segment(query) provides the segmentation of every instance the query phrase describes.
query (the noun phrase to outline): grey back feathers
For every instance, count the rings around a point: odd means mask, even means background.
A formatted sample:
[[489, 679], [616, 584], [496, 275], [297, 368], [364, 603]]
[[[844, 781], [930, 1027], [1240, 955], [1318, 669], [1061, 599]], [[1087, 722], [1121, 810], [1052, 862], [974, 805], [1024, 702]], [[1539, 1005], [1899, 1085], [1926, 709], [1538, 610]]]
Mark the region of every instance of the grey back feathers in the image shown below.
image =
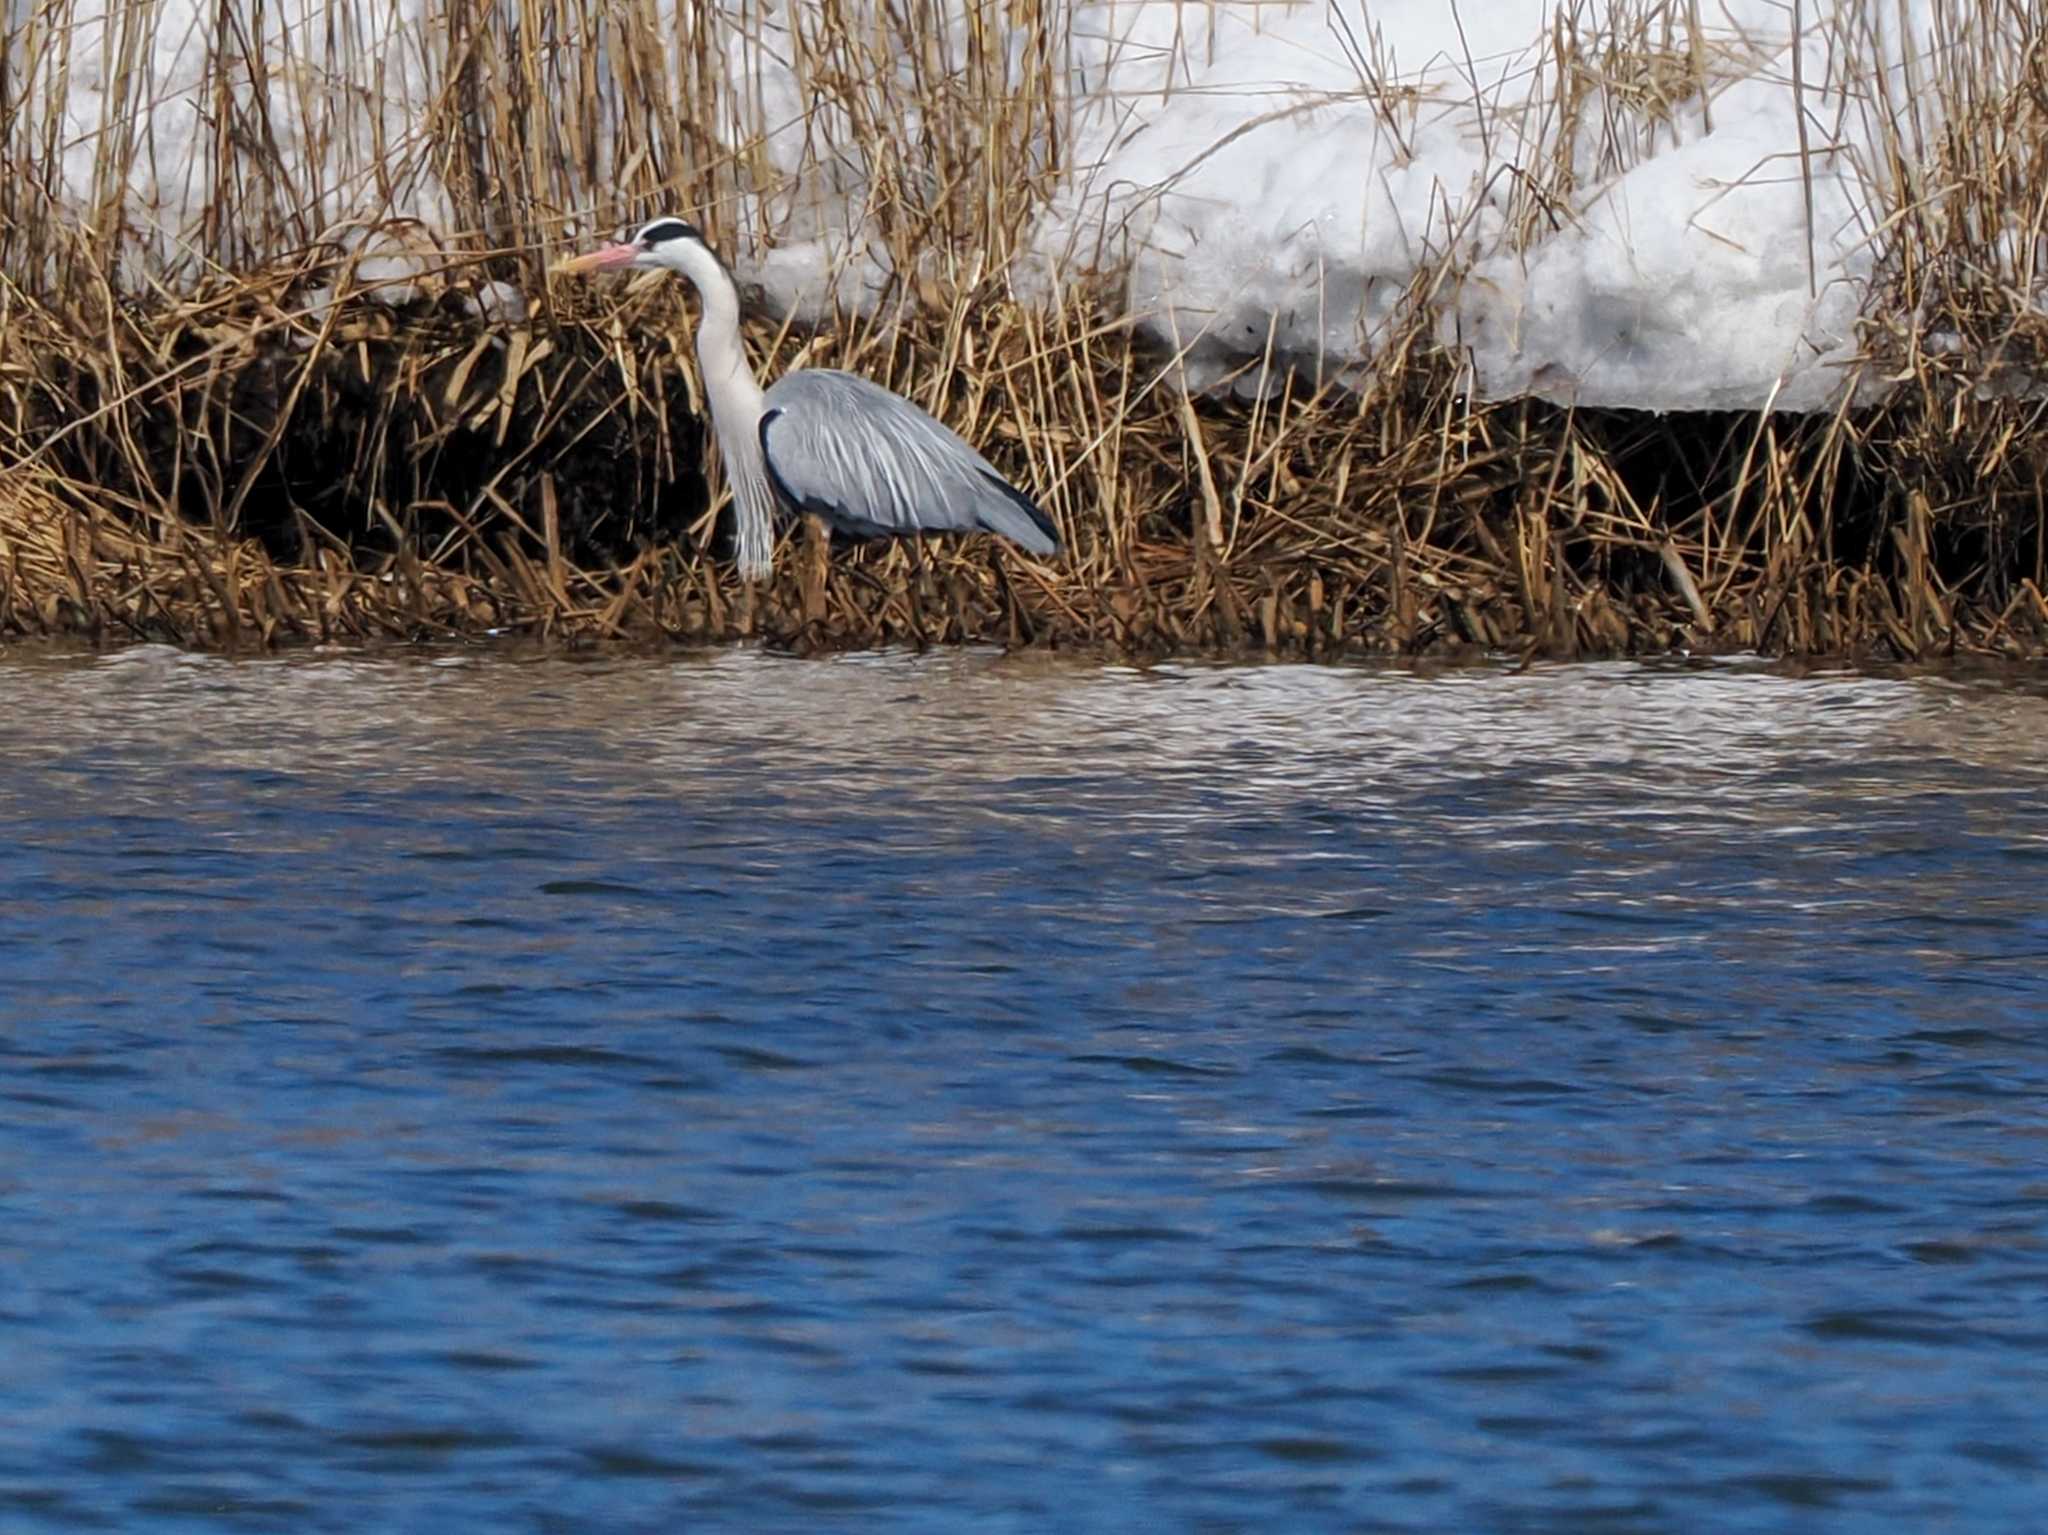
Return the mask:
[[968, 443], [917, 406], [865, 378], [837, 370], [807, 369], [787, 375], [767, 390], [759, 429], [766, 467], [780, 497], [796, 509], [815, 512], [837, 528], [857, 536], [897, 536], [932, 531], [990, 531], [1035, 554], [1048, 555], [1059, 549], [1056, 525], [1026, 497], [1008, 484]]

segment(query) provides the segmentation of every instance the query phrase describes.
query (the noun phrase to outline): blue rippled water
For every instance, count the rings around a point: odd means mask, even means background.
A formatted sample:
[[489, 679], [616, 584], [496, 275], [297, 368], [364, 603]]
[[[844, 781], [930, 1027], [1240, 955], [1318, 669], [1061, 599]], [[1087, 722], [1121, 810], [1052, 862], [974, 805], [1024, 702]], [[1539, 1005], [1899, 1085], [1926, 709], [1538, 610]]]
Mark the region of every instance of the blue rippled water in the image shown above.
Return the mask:
[[0, 659], [0, 1530], [557, 1531], [793, 1530], [2008, 1531], [2041, 1527], [2048, 1447], [2048, 699], [2028, 680], [1796, 674], [1739, 665], [1418, 672], [1295, 667], [1126, 670], [980, 653], [806, 661], [764, 656], [201, 659], [152, 650]]

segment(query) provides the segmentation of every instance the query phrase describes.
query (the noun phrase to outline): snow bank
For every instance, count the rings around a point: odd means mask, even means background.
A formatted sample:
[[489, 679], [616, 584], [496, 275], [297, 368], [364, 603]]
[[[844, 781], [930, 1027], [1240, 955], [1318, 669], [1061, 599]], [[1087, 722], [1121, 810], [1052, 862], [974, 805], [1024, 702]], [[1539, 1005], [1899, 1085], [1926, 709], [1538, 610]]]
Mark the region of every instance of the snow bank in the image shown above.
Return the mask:
[[[1365, 367], [1419, 275], [1446, 274], [1436, 294], [1445, 338], [1468, 352], [1476, 394], [1661, 409], [1825, 409], [1838, 400], [1873, 268], [1876, 203], [1868, 69], [1894, 69], [1904, 39], [1871, 33], [1860, 64], [1842, 56], [1831, 0], [1807, 0], [1796, 91], [1790, 6], [1770, 0], [1580, 0], [1376, 0], [1185, 4], [1170, 0], [1073, 4], [1062, 63], [1068, 125], [1059, 186], [1029, 245], [1047, 273], [1125, 266], [1131, 307], [1155, 341], [1185, 349], [1189, 384], [1207, 388], [1271, 345], [1294, 369], [1329, 377]], [[443, 226], [451, 204], [419, 125], [446, 82], [434, 73], [447, 0], [374, 0], [340, 9], [317, 0], [236, 0], [262, 41], [232, 73], [240, 93], [264, 93], [279, 160], [299, 167], [290, 207], [268, 209], [272, 224], [314, 235], [395, 216]], [[740, 270], [787, 308], [860, 301], [881, 275], [861, 232], [865, 171], [799, 78], [788, 5], [731, 0], [715, 43], [733, 87], [713, 135], [740, 146], [754, 181], [737, 218]], [[217, 13], [213, 0], [153, 0], [147, 51], [152, 109], [142, 121], [119, 121], [114, 35], [104, 21], [71, 37], [60, 197], [76, 210], [104, 206], [104, 136], [138, 134], [123, 197], [159, 268], [189, 271], [224, 189], [209, 179], [218, 103], [204, 86]], [[1597, 78], [1559, 59], [1559, 35], [1603, 35]], [[1928, 0], [1872, 9], [1924, 31]], [[317, 90], [340, 56], [354, 61], [343, 91]], [[619, 211], [599, 184], [581, 205], [607, 221]], [[568, 38], [563, 43], [605, 57], [603, 37]], [[1600, 11], [1630, 4], [1626, 26]]]
[[[1478, 394], [1667, 410], [1738, 408], [1825, 409], [1838, 398], [1872, 264], [1873, 195], [1855, 167], [1872, 162], [1859, 112], [1844, 112], [1844, 61], [1830, 56], [1827, 0], [1809, 2], [1799, 74], [1813, 148], [1809, 227], [1786, 4], [1723, 0], [1696, 44], [1707, 92], [1648, 112], [1595, 84], [1577, 104], [1577, 132], [1570, 132], [1552, 39], [1560, 7], [1517, 0], [1219, 7], [1099, 6], [1105, 90], [1082, 103], [1081, 172], [1044, 235], [1073, 249], [1104, 226], [1127, 230], [1133, 297], [1161, 338], [1203, 336], [1192, 357], [1201, 384], [1262, 349], [1268, 328], [1287, 355], [1342, 367], [1362, 359], [1416, 277], [1449, 263], [1458, 280], [1444, 299], [1444, 338], [1468, 349]], [[1598, 61], [1641, 87], [1687, 43], [1647, 27], [1636, 51]], [[1567, 203], [1540, 207], [1528, 186], [1561, 160], [1570, 167]]]

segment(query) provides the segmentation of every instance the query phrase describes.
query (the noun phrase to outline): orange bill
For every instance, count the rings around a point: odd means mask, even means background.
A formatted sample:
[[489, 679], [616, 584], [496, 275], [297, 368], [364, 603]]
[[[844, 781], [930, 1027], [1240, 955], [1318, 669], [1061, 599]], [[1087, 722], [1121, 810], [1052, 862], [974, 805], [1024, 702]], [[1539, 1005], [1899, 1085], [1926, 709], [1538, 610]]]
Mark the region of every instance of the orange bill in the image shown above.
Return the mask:
[[579, 274], [631, 265], [639, 249], [632, 244], [615, 244], [560, 261], [553, 270], [567, 274]]

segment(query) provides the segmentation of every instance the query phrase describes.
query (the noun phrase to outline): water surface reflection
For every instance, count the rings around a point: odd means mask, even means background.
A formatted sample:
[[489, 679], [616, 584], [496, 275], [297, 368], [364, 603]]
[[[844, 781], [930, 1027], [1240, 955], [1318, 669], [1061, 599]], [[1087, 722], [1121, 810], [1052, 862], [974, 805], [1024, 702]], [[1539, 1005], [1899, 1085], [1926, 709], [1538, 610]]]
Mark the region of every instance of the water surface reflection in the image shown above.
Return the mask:
[[2043, 1477], [2044, 1126], [2048, 700], [2024, 680], [1797, 675], [1731, 665], [1422, 673], [1297, 667], [1124, 670], [1029, 657], [313, 657], [238, 663], [147, 650], [0, 661], [0, 1403], [0, 1527], [314, 1530], [812, 1528], [1586, 1530], [2025, 1528]]

